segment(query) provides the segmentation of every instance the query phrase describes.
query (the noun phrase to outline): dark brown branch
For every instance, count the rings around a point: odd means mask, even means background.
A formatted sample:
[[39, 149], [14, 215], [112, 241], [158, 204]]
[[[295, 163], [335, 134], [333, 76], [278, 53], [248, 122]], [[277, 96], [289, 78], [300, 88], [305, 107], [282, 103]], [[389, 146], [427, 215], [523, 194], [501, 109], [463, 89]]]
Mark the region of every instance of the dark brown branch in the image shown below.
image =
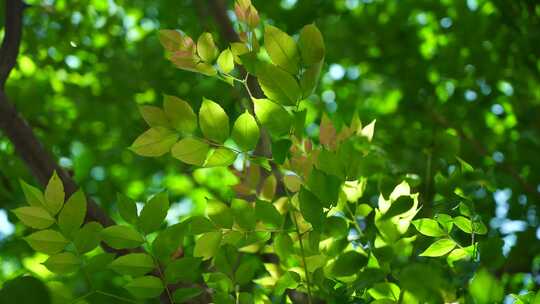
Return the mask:
[[5, 3], [5, 30], [4, 28], [5, 36], [0, 51], [0, 89], [3, 90], [6, 81], [12, 69], [14, 68], [19, 51], [22, 34], [22, 17], [25, 6], [24, 2], [20, 0], [6, 0]]
[[[22, 36], [22, 23], [23, 11], [26, 6], [21, 0], [8, 0], [5, 7], [6, 17], [5, 34], [0, 53], [0, 128], [3, 132], [11, 141], [15, 147], [15, 150], [41, 185], [45, 186], [53, 172], [56, 170], [63, 181], [66, 192], [68, 196], [77, 190], [77, 186], [71, 177], [61, 168], [57, 164], [51, 154], [47, 151], [39, 140], [34, 134], [32, 129], [18, 112], [13, 104], [3, 90], [5, 82], [11, 71], [15, 66], [21, 40]], [[114, 223], [95, 202], [89, 199], [88, 204], [88, 209], [87, 220], [96, 221], [100, 222], [103, 226], [109, 226]], [[111, 248], [104, 247], [106, 250], [111, 251]]]

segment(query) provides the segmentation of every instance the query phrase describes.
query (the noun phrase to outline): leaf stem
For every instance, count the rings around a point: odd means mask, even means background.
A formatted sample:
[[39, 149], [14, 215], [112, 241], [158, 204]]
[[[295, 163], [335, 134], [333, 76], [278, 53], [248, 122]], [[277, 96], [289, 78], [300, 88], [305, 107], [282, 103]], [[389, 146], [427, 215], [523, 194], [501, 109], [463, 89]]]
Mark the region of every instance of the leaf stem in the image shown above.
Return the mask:
[[116, 295], [106, 292], [98, 290], [96, 290], [95, 293], [99, 294], [113, 298], [126, 302], [131, 303], [139, 303], [139, 302], [126, 298]]
[[299, 239], [300, 250], [302, 259], [302, 263], [303, 263], [306, 280], [308, 295], [308, 303], [311, 304], [312, 302], [311, 286], [309, 278], [308, 270], [306, 260], [305, 254], [302, 237], [294, 212], [296, 212], [297, 211], [293, 211], [292, 217]]

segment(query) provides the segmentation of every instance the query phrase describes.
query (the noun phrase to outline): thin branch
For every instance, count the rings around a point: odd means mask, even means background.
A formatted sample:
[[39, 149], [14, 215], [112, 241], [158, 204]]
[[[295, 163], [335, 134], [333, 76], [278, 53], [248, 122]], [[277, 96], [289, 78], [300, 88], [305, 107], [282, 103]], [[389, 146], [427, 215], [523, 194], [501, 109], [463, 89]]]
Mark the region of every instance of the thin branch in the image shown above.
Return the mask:
[[26, 6], [22, 0], [5, 0], [5, 36], [0, 51], [0, 90], [4, 90], [5, 83], [11, 71], [15, 66], [22, 36], [22, 21], [23, 11]]

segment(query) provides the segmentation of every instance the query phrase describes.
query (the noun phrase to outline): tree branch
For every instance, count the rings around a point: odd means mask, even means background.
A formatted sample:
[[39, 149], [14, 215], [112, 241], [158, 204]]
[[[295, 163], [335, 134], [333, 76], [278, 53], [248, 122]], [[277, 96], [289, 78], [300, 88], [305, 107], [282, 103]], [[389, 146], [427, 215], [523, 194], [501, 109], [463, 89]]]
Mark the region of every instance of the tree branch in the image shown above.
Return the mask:
[[[0, 128], [13, 144], [17, 153], [25, 163], [39, 183], [45, 187], [53, 171], [57, 171], [64, 184], [66, 194], [69, 196], [77, 190], [77, 185], [69, 175], [61, 168], [57, 164], [52, 156], [44, 147], [25, 120], [18, 112], [5, 93], [4, 88], [5, 83], [11, 71], [15, 66], [22, 36], [22, 23], [23, 11], [26, 6], [22, 0], [7, 0], [5, 8], [6, 15], [5, 34], [0, 53]], [[98, 221], [104, 226], [109, 226], [114, 223], [108, 216], [93, 200], [88, 199], [88, 207], [87, 220]], [[114, 251], [107, 246], [104, 246], [105, 251]]]

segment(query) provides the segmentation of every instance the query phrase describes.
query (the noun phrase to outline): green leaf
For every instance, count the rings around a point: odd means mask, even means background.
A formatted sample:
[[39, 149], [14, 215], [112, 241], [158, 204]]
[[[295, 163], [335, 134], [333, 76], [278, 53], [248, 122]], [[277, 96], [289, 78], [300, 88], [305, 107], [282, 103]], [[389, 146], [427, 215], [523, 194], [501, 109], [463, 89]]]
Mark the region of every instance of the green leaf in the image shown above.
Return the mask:
[[225, 275], [225, 274], [218, 272], [213, 272], [211, 273], [206, 273], [203, 277], [205, 282], [208, 286], [216, 291], [220, 291], [226, 293], [230, 293], [233, 289], [233, 283], [230, 278]]
[[63, 235], [58, 232], [54, 230], [42, 230], [34, 233], [24, 238], [27, 243], [36, 251], [41, 252], [48, 254], [54, 254], [62, 251], [69, 242]]
[[223, 143], [229, 136], [229, 119], [226, 113], [220, 105], [208, 99], [204, 98], [199, 112], [199, 124], [202, 132], [204, 136], [208, 139], [218, 143]]
[[275, 161], [279, 164], [283, 164], [285, 161], [289, 153], [289, 151], [292, 145], [292, 141], [288, 139], [280, 139], [282, 140], [272, 141], [272, 156]]
[[219, 201], [214, 199], [207, 200], [207, 207], [206, 209], [208, 216], [218, 227], [231, 229], [233, 223], [233, 214], [230, 208], [225, 204]]
[[201, 257], [205, 260], [212, 258], [217, 252], [220, 246], [222, 237], [221, 231], [216, 231], [214, 232], [208, 232], [203, 234], [196, 240], [193, 255], [196, 257]]
[[279, 228], [282, 226], [284, 219], [283, 217], [275, 207], [272, 203], [265, 201], [261, 200], [257, 200], [255, 204], [255, 210], [256, 218], [261, 221], [266, 225], [273, 228]]
[[74, 234], [73, 242], [79, 253], [84, 253], [88, 252], [92, 250], [98, 246], [100, 241], [100, 233], [103, 228], [101, 224], [97, 222], [88, 222], [80, 229]]
[[43, 193], [39, 189], [28, 184], [22, 180], [20, 181], [23, 192], [27, 202], [30, 206], [39, 207], [44, 207], [45, 203], [45, 199]]
[[184, 236], [186, 232], [188, 226], [188, 222], [181, 222], [168, 227], [160, 232], [159, 233], [152, 243], [152, 248], [155, 258], [159, 260], [163, 265], [167, 265], [172, 259], [176, 258], [177, 254], [183, 245]]
[[202, 60], [208, 62], [212, 62], [216, 57], [218, 53], [218, 49], [215, 45], [213, 38], [211, 34], [207, 32], [205, 32], [199, 36], [199, 38], [197, 42], [197, 51]]
[[446, 233], [442, 230], [437, 221], [434, 220], [429, 218], [422, 218], [424, 219], [420, 219], [412, 221], [412, 223], [418, 231], [424, 235], [434, 237], [440, 237], [446, 235]]
[[59, 177], [55, 171], [51, 177], [45, 190], [44, 200], [46, 209], [53, 215], [55, 215], [59, 212], [62, 207], [64, 203], [65, 196], [64, 187], [62, 181]]
[[163, 291], [164, 287], [160, 279], [154, 276], [142, 276], [144, 277], [139, 277], [130, 282], [124, 286], [134, 297], [142, 299], [155, 298], [159, 296]]
[[101, 253], [91, 257], [86, 261], [85, 270], [89, 273], [97, 272], [98, 271], [102, 271], [107, 268], [110, 263], [114, 260], [116, 255], [113, 253]]
[[140, 156], [155, 157], [161, 156], [169, 152], [171, 148], [177, 140], [178, 135], [172, 131], [166, 128], [162, 127], [152, 127], [139, 136], [133, 143], [129, 149]]
[[232, 138], [243, 151], [247, 151], [254, 150], [258, 142], [260, 134], [258, 125], [254, 117], [246, 111], [246, 112], [239, 116], [237, 120], [235, 121], [232, 132]]
[[323, 205], [319, 200], [313, 193], [302, 186], [298, 195], [299, 207], [303, 217], [310, 223], [311, 223], [314, 228], [318, 229], [322, 227], [322, 223], [324, 215], [323, 210]]
[[469, 291], [476, 304], [501, 303], [504, 296], [504, 290], [502, 285], [485, 269], [480, 269], [482, 270], [478, 271], [471, 281], [469, 285]]
[[155, 267], [153, 259], [151, 256], [145, 253], [132, 253], [122, 256], [121, 256], [114, 260], [109, 266], [113, 270], [118, 273], [124, 275], [129, 275], [135, 277], [141, 276], [151, 271]]
[[241, 199], [233, 199], [231, 203], [231, 207], [234, 218], [235, 223], [240, 227], [247, 230], [254, 230], [256, 223], [255, 211], [253, 207], [246, 201]]
[[274, 250], [283, 263], [285, 261], [289, 258], [293, 256], [294, 252], [294, 244], [292, 239], [289, 235], [288, 233], [278, 233], [274, 239]]
[[255, 258], [250, 259], [244, 259], [237, 268], [234, 275], [235, 281], [236, 284], [241, 286], [250, 283], [259, 267], [260, 261]]
[[312, 193], [316, 195], [320, 200], [323, 204], [324, 207], [328, 207], [336, 202], [338, 198], [341, 187], [341, 181], [337, 177], [324, 173], [324, 172], [314, 168], [311, 172], [308, 179], [307, 184]]
[[260, 86], [267, 98], [286, 106], [295, 106], [301, 97], [301, 90], [299, 85], [295, 78], [286, 72], [273, 65], [262, 63], [257, 66], [256, 75], [257, 75]]
[[299, 42], [298, 43], [303, 64], [307, 66], [318, 64], [324, 60], [325, 52], [325, 47], [322, 35], [318, 28], [317, 28], [315, 24], [310, 24], [305, 26], [304, 26], [300, 32]]
[[192, 50], [194, 45], [192, 39], [189, 37], [184, 35], [180, 32], [176, 30], [164, 29], [159, 31], [159, 39], [164, 49], [170, 52], [181, 50]]
[[448, 233], [452, 230], [453, 224], [453, 219], [450, 215], [441, 213], [435, 215], [435, 218], [439, 224], [443, 227], [446, 232]]
[[163, 109], [155, 106], [144, 105], [140, 105], [139, 110], [140, 114], [150, 127], [162, 127], [167, 128], [171, 127], [171, 124], [167, 118]]
[[60, 213], [58, 217], [58, 225], [60, 229], [66, 236], [70, 236], [76, 231], [80, 228], [84, 221], [86, 214], [87, 206], [86, 197], [82, 190], [79, 190], [72, 195], [67, 201]]
[[400, 290], [399, 286], [393, 283], [385, 282], [383, 283], [378, 283], [368, 290], [369, 295], [375, 299], [375, 300], [384, 299], [388, 299], [398, 301], [400, 296]]
[[295, 290], [299, 285], [301, 281], [301, 278], [296, 272], [288, 271], [282, 275], [277, 281], [274, 288], [274, 294], [276, 295], [280, 295], [284, 294], [287, 289], [290, 289]]
[[253, 99], [256, 116], [263, 126], [264, 126], [272, 133], [277, 136], [282, 135], [289, 132], [292, 122], [292, 116], [281, 106], [267, 99]]
[[366, 265], [368, 261], [367, 257], [355, 251], [349, 251], [342, 254], [337, 258], [332, 267], [332, 274], [338, 277], [349, 276], [354, 274], [360, 271], [360, 269]]
[[433, 257], [443, 256], [444, 255], [448, 253], [456, 247], [456, 243], [452, 240], [448, 239], [440, 239], [435, 242], [428, 247], [425, 251], [420, 254], [420, 256]]
[[458, 216], [453, 219], [454, 224], [461, 230], [467, 233], [471, 234], [473, 231], [473, 226], [474, 228], [474, 233], [477, 234], [486, 234], [487, 232], [487, 227], [481, 222], [476, 221], [473, 223], [470, 221], [472, 220], [462, 216]]
[[173, 128], [178, 131], [185, 135], [188, 134], [192, 134], [197, 128], [197, 117], [189, 103], [177, 97], [168, 95], [164, 95], [164, 110], [165, 114]]
[[168, 283], [176, 283], [181, 282], [190, 283], [196, 281], [200, 274], [200, 269], [201, 259], [192, 257], [183, 257], [183, 258], [175, 260], [169, 264], [165, 270], [165, 278]]
[[453, 250], [449, 253], [447, 257], [447, 261], [450, 266], [453, 266], [454, 262], [459, 260], [466, 259], [470, 258], [472, 255], [472, 251], [475, 249], [471, 246], [470, 246], [466, 248], [457, 248]]
[[65, 274], [73, 272], [77, 270], [81, 264], [80, 259], [73, 254], [68, 252], [64, 252], [62, 253], [56, 254], [49, 257], [43, 264], [52, 272], [59, 274]]
[[292, 37], [274, 26], [269, 25], [265, 25], [264, 40], [264, 46], [273, 63], [277, 65], [292, 74], [297, 74], [299, 61], [298, 51], [296, 43]]
[[222, 72], [227, 74], [233, 70], [234, 68], [234, 59], [233, 54], [230, 49], [224, 49], [220, 54], [217, 60], [218, 67], [219, 67]]
[[183, 303], [189, 300], [198, 296], [202, 293], [202, 289], [193, 287], [194, 288], [178, 288], [173, 294], [173, 299], [175, 303]]
[[103, 241], [113, 248], [118, 249], [125, 249], [134, 248], [140, 246], [144, 241], [143, 237], [135, 230], [131, 227], [119, 225], [115, 225], [104, 228], [101, 232], [101, 237]]
[[208, 219], [206, 217], [200, 216], [194, 216], [189, 219], [190, 225], [190, 230], [191, 234], [201, 234], [203, 233], [217, 231], [217, 227]]
[[212, 151], [203, 167], [226, 167], [232, 164], [233, 164], [236, 159], [237, 155], [236, 152], [233, 151], [228, 148], [217, 148]]
[[168, 193], [162, 192], [155, 195], [146, 203], [141, 212], [139, 218], [138, 225], [144, 233], [148, 234], [159, 229], [166, 217], [169, 207]]
[[130, 198], [120, 193], [117, 194], [118, 206], [118, 210], [120, 215], [125, 221], [129, 223], [134, 224], [137, 222], [137, 208], [135, 202]]
[[50, 227], [54, 223], [54, 219], [46, 210], [41, 207], [19, 207], [21, 208], [14, 209], [13, 212], [23, 223], [25, 225], [32, 228], [39, 229], [44, 229]]
[[171, 149], [171, 153], [174, 158], [176, 158], [185, 163], [193, 165], [202, 166], [206, 159], [208, 152], [210, 148], [208, 144], [198, 139], [192, 138], [184, 138], [176, 143]]

